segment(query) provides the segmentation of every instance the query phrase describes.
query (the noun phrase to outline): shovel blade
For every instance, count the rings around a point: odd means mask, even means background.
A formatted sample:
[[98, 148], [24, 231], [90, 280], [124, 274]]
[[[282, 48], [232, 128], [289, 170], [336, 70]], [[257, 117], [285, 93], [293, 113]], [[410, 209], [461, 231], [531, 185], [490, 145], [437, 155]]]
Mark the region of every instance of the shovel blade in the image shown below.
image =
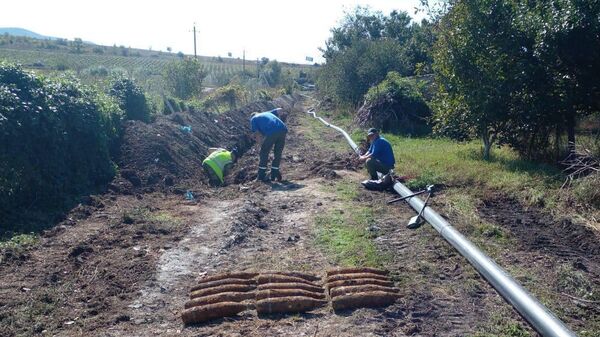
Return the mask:
[[407, 228], [411, 229], [415, 229], [419, 227], [424, 223], [424, 219], [422, 217], [418, 216], [413, 216], [410, 220], [408, 224], [407, 223]]

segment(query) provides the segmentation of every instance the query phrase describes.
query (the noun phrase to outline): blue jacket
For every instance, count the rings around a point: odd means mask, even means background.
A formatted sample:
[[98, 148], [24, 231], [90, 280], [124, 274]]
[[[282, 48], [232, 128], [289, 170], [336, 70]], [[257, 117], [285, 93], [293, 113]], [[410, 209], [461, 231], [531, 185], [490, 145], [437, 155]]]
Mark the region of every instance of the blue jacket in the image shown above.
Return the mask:
[[369, 149], [368, 154], [372, 154], [372, 158], [376, 159], [380, 161], [384, 164], [390, 167], [394, 167], [395, 163], [395, 160], [392, 147], [390, 143], [383, 137], [379, 136], [378, 138], [373, 141]]
[[257, 114], [251, 118], [251, 128], [252, 132], [259, 131], [264, 137], [269, 136], [277, 132], [283, 131], [287, 132], [287, 128], [285, 124], [274, 114], [270, 111], [262, 112]]

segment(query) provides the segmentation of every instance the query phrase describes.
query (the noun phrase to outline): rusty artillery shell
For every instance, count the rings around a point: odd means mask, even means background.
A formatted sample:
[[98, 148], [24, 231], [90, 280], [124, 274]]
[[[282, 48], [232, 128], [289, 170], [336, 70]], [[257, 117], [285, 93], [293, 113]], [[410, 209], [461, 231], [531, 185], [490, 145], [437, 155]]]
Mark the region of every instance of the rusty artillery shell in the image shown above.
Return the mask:
[[262, 290], [285, 289], [297, 289], [304, 290], [315, 293], [323, 293], [324, 289], [318, 286], [314, 286], [304, 283], [270, 283], [266, 284], [258, 285], [257, 290]]
[[256, 292], [256, 300], [268, 299], [269, 298], [289, 297], [300, 296], [307, 297], [324, 300], [326, 295], [322, 293], [316, 293], [300, 289], [272, 289], [270, 290], [261, 290]]
[[318, 276], [313, 274], [301, 272], [291, 271], [269, 271], [264, 273], [265, 274], [275, 274], [289, 276], [297, 277], [311, 282], [315, 282], [321, 280], [321, 277]]
[[329, 277], [334, 275], [343, 274], [366, 273], [371, 273], [381, 275], [388, 275], [389, 273], [388, 271], [374, 268], [366, 267], [353, 267], [349, 268], [337, 268], [329, 270], [326, 272], [326, 276]]
[[386, 287], [377, 285], [373, 285], [367, 284], [368, 285], [344, 286], [331, 289], [330, 294], [331, 298], [335, 297], [348, 294], [375, 291], [380, 291], [390, 293], [398, 293], [400, 289], [390, 287]]
[[327, 278], [327, 283], [329, 283], [342, 280], [355, 279], [366, 279], [364, 278], [371, 279], [377, 279], [381, 280], [388, 281], [390, 280], [388, 276], [378, 274], [370, 273], [352, 273], [348, 274], [341, 274], [333, 275]]
[[222, 273], [211, 275], [206, 276], [202, 278], [198, 281], [198, 284], [225, 279], [251, 279], [257, 276], [259, 274], [255, 272], [225, 272], [227, 273]]
[[256, 301], [256, 309], [259, 314], [288, 313], [297, 313], [309, 311], [320, 307], [326, 305], [327, 301], [301, 296], [294, 296], [290, 297], [286, 297], [272, 298]]
[[247, 306], [241, 303], [229, 302], [222, 302], [220, 303], [211, 304], [200, 306], [195, 306], [183, 311], [182, 315], [182, 319], [185, 324], [189, 324], [200, 323], [219, 318], [233, 316], [247, 309]]
[[318, 285], [312, 282], [299, 277], [291, 276], [287, 275], [273, 274], [260, 274], [256, 279], [258, 284], [279, 283], [304, 283], [313, 286], [318, 287]]
[[190, 298], [192, 299], [205, 296], [211, 295], [228, 292], [246, 292], [254, 290], [257, 287], [253, 285], [228, 284], [230, 285], [225, 285], [209, 288], [197, 290], [190, 293]]
[[251, 279], [228, 278], [227, 279], [223, 279], [201, 283], [191, 288], [191, 292], [192, 292], [203, 289], [215, 287], [223, 285], [234, 284], [247, 285], [251, 285], [256, 284], [255, 280]]
[[390, 305], [394, 303], [399, 298], [399, 294], [393, 294], [388, 292], [376, 291], [372, 291], [368, 292], [348, 294], [335, 297], [331, 300], [333, 309], [336, 311], [341, 310], [369, 307], [380, 307]]
[[184, 307], [187, 309], [192, 307], [224, 302], [241, 302], [246, 300], [255, 299], [255, 292], [226, 292], [222, 293], [200, 297], [195, 298], [185, 303]]
[[332, 289], [339, 287], [345, 286], [366, 285], [377, 285], [387, 287], [393, 287], [393, 283], [390, 281], [385, 281], [377, 279], [352, 279], [348, 280], [342, 280], [329, 283], [326, 285], [330, 293]]

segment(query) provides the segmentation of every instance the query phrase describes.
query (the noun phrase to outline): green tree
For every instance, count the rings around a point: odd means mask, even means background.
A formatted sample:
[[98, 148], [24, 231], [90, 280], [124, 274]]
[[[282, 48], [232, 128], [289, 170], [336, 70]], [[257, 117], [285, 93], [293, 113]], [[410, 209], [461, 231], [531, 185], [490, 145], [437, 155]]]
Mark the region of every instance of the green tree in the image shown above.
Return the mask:
[[387, 16], [380, 12], [375, 12], [360, 6], [355, 8], [353, 12], [346, 13], [339, 26], [335, 27], [331, 30], [331, 35], [322, 51], [326, 61], [318, 80], [319, 88], [339, 103], [358, 104], [370, 87], [382, 81], [389, 71], [395, 71], [404, 76], [413, 75], [418, 68], [420, 73], [430, 72], [432, 59], [430, 55], [430, 49], [435, 37], [432, 31], [432, 26], [425, 21], [420, 24], [412, 23], [410, 17], [406, 12], [393, 11]]
[[199, 62], [193, 59], [186, 59], [175, 61], [167, 65], [165, 72], [165, 81], [168, 88], [173, 95], [181, 99], [185, 100], [193, 97], [201, 92], [203, 81], [207, 75], [207, 73]]
[[600, 94], [598, 83], [600, 76], [600, 41], [598, 37], [600, 30], [600, 22], [596, 19], [600, 13], [600, 1], [583, 2], [574, 0], [531, 1], [466, 0], [451, 2], [450, 11], [438, 21], [438, 39], [434, 49], [434, 66], [439, 93], [435, 99], [437, 131], [458, 138], [481, 137], [484, 144], [484, 157], [489, 157], [489, 151], [494, 142], [506, 143], [530, 157], [544, 155], [548, 152], [552, 132], [557, 151], [561, 134], [566, 131], [570, 142], [575, 141], [575, 125], [578, 118], [599, 110]]
[[279, 63], [275, 60], [271, 61], [269, 61], [266, 65], [264, 70], [265, 76], [269, 84], [269, 86], [274, 87], [280, 84], [282, 80], [282, 68], [280, 63]]
[[123, 77], [118, 77], [113, 79], [110, 91], [110, 95], [116, 98], [119, 103], [120, 108], [125, 112], [126, 119], [131, 120], [138, 120], [148, 123], [150, 120], [150, 109], [149, 109], [146, 97], [142, 89], [131, 79]]
[[81, 38], [75, 38], [72, 43], [73, 48], [73, 52], [78, 53], [82, 53], [83, 47], [83, 42]]
[[570, 151], [574, 151], [575, 139], [575, 127], [578, 119], [595, 111], [600, 111], [600, 37], [600, 1], [596, 0], [587, 1], [571, 0], [552, 0], [548, 1], [536, 1], [530, 4], [524, 3], [520, 8], [524, 17], [523, 22], [527, 22], [535, 28], [535, 43], [533, 53], [543, 66], [543, 70], [550, 75], [552, 86], [552, 102], [558, 115], [558, 125], [564, 124], [570, 146]]
[[519, 58], [519, 47], [515, 48], [514, 40], [523, 39], [511, 26], [511, 21], [515, 18], [513, 6], [507, 1], [492, 0], [472, 1], [458, 2], [440, 22], [441, 30], [434, 51], [434, 67], [439, 88], [436, 105], [437, 131], [452, 136], [459, 138], [475, 135], [482, 139], [484, 146], [484, 158], [489, 158], [491, 148], [501, 134], [510, 128], [511, 94], [521, 83], [513, 76], [519, 65], [515, 63]]
[[353, 44], [353, 46], [339, 53], [327, 61], [326, 65], [321, 69], [318, 78], [318, 83], [321, 91], [333, 98], [339, 104], [359, 104], [370, 87], [382, 81], [390, 71], [395, 71], [404, 76], [410, 75], [411, 71], [403, 54], [401, 45], [395, 40], [362, 40]]

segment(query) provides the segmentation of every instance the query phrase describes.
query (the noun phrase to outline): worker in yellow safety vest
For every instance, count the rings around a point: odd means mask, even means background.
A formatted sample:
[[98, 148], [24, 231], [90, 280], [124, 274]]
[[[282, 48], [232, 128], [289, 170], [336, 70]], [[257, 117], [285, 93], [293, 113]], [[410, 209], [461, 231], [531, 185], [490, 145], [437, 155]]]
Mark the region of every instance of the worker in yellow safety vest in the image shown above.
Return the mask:
[[209, 177], [209, 183], [214, 186], [222, 186], [224, 183], [224, 177], [226, 172], [237, 159], [237, 149], [235, 148], [230, 151], [222, 148], [209, 148], [210, 154], [204, 159], [202, 164], [205, 172]]

